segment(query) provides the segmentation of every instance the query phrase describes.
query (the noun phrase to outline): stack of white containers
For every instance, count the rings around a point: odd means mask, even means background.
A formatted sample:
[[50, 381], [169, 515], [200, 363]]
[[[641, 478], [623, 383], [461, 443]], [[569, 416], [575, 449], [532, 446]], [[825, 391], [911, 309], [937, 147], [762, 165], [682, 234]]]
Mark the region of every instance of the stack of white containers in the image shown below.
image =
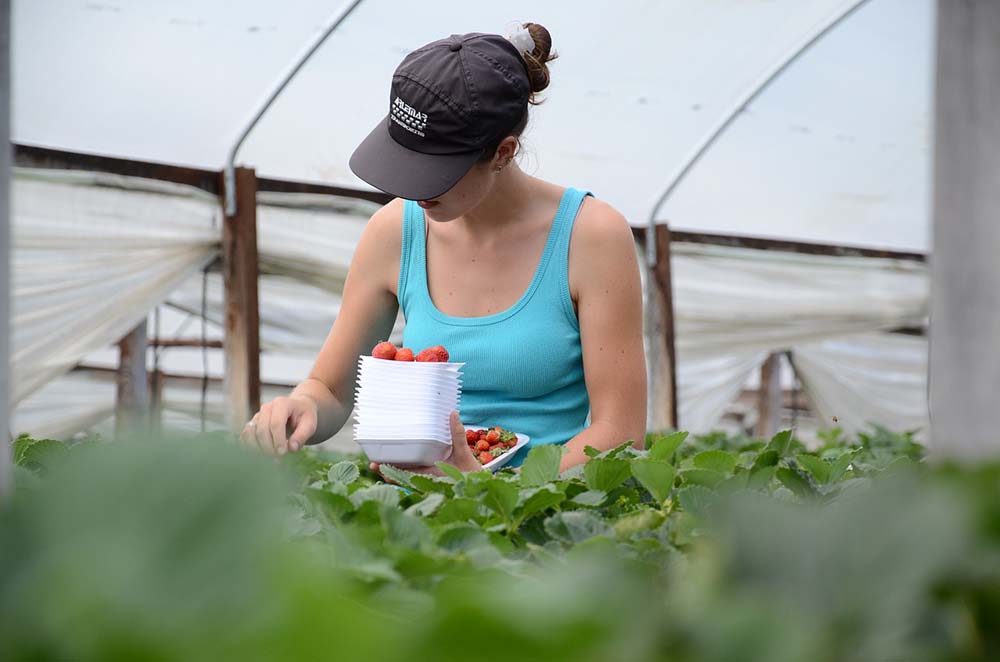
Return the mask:
[[452, 445], [449, 420], [450, 412], [459, 408], [461, 393], [461, 363], [397, 361], [360, 356], [354, 412], [355, 424], [354, 437], [372, 462], [401, 465], [430, 465], [447, 458]]

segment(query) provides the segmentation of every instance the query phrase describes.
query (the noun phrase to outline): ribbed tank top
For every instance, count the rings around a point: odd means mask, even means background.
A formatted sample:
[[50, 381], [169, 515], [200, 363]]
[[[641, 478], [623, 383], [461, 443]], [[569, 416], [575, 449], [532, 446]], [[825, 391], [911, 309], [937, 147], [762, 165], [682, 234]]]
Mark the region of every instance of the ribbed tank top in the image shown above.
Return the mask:
[[578, 210], [589, 193], [571, 188], [564, 192], [533, 279], [518, 301], [503, 312], [481, 317], [454, 317], [439, 311], [430, 298], [427, 279], [424, 211], [413, 201], [405, 201], [398, 297], [405, 319], [403, 345], [417, 351], [438, 344], [447, 347], [452, 361], [464, 363], [460, 416], [466, 428], [499, 426], [530, 436], [530, 444], [508, 463], [512, 466], [520, 465], [532, 445], [564, 443], [584, 429], [590, 406], [584, 379], [580, 333], [568, 284], [568, 257], [571, 232]]

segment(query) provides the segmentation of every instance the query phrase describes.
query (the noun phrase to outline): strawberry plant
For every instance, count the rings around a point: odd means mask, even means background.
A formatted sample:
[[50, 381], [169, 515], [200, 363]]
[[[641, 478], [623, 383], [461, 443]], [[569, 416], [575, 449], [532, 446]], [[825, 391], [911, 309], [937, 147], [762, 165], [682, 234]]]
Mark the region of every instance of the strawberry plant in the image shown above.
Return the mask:
[[[650, 435], [641, 451], [628, 444], [606, 451], [588, 449], [589, 463], [559, 474], [560, 447], [534, 447], [520, 469], [463, 473], [442, 464], [443, 476], [429, 476], [382, 465], [388, 485], [371, 472], [364, 458], [313, 450], [284, 457], [280, 463], [207, 439], [70, 446], [24, 438], [16, 441], [18, 491], [0, 510], [0, 659], [293, 659], [335, 656], [339, 659], [486, 660], [992, 660], [1000, 657], [1000, 463], [968, 467], [926, 464], [911, 436], [876, 428], [853, 439], [831, 434], [819, 448], [807, 448], [786, 431], [769, 440], [679, 433]], [[468, 442], [503, 446], [505, 430], [484, 430]]]

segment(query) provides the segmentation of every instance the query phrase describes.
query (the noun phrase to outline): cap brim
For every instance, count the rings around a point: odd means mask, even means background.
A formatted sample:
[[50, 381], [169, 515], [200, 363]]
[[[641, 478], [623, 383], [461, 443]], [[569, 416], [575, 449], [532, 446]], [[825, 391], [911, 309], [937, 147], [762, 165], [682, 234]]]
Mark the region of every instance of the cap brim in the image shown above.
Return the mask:
[[480, 157], [482, 150], [458, 154], [426, 154], [409, 149], [396, 142], [388, 132], [388, 117], [380, 122], [358, 147], [350, 158], [349, 165], [354, 174], [372, 186], [392, 195], [409, 200], [431, 200], [450, 190], [470, 169]]

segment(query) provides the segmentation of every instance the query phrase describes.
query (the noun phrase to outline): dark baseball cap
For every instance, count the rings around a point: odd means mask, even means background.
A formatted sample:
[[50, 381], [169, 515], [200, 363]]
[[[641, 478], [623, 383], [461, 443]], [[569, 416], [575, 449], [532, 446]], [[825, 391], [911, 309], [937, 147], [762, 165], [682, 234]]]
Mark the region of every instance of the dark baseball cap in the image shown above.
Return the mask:
[[523, 119], [531, 90], [525, 62], [510, 41], [497, 34], [470, 33], [432, 42], [410, 53], [395, 70], [391, 87], [389, 113], [356, 149], [350, 160], [350, 167], [357, 176], [376, 188], [398, 197], [410, 200], [430, 200], [450, 190], [484, 154], [485, 150], [493, 147]]

